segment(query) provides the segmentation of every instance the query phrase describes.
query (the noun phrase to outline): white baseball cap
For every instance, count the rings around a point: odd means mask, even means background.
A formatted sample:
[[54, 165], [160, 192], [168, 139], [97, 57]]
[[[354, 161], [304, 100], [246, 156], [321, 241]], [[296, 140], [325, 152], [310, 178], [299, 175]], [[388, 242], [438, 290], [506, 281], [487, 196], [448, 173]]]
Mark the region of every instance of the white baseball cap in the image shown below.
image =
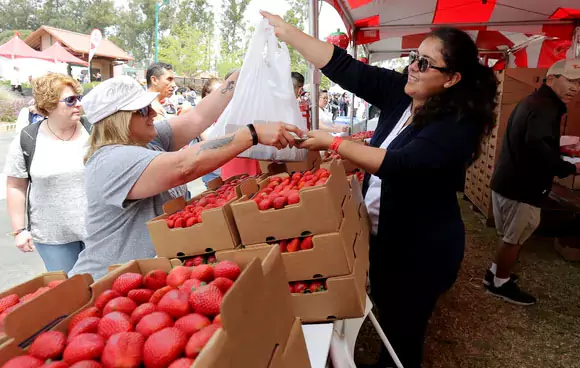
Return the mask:
[[547, 72], [547, 76], [552, 75], [561, 75], [569, 79], [580, 79], [580, 59], [565, 59], [557, 62], [552, 65]]
[[151, 104], [160, 93], [145, 91], [137, 81], [128, 76], [120, 76], [103, 81], [93, 89], [82, 99], [81, 103], [84, 112], [89, 122], [94, 124], [119, 111], [136, 111]]

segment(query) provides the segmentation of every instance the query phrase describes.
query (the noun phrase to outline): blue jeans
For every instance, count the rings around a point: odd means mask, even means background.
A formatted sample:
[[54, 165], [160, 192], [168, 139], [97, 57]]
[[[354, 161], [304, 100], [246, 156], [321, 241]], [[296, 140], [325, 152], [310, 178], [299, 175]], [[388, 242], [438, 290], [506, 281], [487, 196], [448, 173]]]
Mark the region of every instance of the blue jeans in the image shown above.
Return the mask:
[[74, 242], [63, 244], [48, 244], [34, 243], [35, 246], [39, 254], [43, 260], [46, 268], [48, 272], [59, 271], [63, 271], [67, 273], [72, 269], [78, 258], [79, 254], [85, 247], [83, 241]]

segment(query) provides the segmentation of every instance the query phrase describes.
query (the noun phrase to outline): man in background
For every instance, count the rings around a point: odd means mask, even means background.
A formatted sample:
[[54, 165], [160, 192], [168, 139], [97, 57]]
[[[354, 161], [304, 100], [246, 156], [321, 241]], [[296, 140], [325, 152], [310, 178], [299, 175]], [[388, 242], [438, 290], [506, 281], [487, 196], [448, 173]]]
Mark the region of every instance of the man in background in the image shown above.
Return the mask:
[[24, 96], [22, 89], [21, 82], [20, 71], [18, 67], [14, 66], [11, 76], [10, 80], [11, 86], [11, 91], [14, 92], [18, 91], [21, 96]]
[[296, 72], [292, 72], [291, 77], [293, 84], [295, 96], [298, 102], [300, 110], [302, 115], [306, 121], [308, 131], [311, 129], [310, 106], [307, 100], [301, 98], [303, 91], [305, 80], [304, 76], [300, 73]]
[[158, 113], [154, 121], [165, 120], [169, 118], [162, 103], [167, 99], [172, 96], [176, 88], [175, 77], [172, 65], [160, 62], [156, 62], [149, 66], [146, 72], [146, 78], [148, 91], [153, 92], [158, 92], [159, 94], [157, 98], [152, 102], [151, 107]]
[[540, 225], [540, 205], [550, 193], [554, 176], [562, 178], [580, 172], [580, 164], [574, 164], [564, 161], [560, 155], [560, 128], [562, 117], [567, 112], [566, 104], [570, 103], [580, 91], [580, 60], [561, 60], [550, 67], [543, 85], [517, 105], [510, 116], [502, 144], [500, 157], [491, 181], [493, 211], [496, 228], [501, 238], [495, 260], [486, 272], [484, 283], [490, 293], [514, 304], [521, 305], [531, 305], [536, 302], [536, 298], [520, 289], [517, 284], [518, 276], [510, 274], [517, 262], [522, 245]]

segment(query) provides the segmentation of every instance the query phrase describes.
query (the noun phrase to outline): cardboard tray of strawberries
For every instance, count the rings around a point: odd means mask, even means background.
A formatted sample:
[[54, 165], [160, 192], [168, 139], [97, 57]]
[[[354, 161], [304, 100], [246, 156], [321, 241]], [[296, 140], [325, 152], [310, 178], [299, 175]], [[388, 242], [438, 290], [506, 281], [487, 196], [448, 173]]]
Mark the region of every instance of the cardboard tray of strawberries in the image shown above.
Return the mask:
[[338, 162], [330, 162], [328, 169], [319, 169], [302, 173], [283, 173], [272, 176], [258, 183], [249, 179], [240, 185], [241, 198], [233, 202], [231, 206], [237, 228], [243, 245], [257, 244], [282, 239], [287, 239], [310, 235], [324, 234], [338, 231], [343, 217], [343, 211], [342, 207], [350, 189], [344, 170]]
[[210, 187], [214, 189], [206, 191], [186, 202], [183, 197], [177, 198], [164, 204], [163, 208], [165, 213], [151, 220], [147, 224], [152, 241], [158, 256], [170, 258], [192, 255], [219, 250], [232, 249], [239, 245], [240, 240], [230, 206], [232, 202], [241, 197], [239, 185], [246, 180], [251, 180], [256, 178], [250, 178], [246, 175], [241, 175], [223, 182], [220, 177], [210, 182]]
[[291, 305], [278, 248], [220, 258], [216, 264], [193, 267], [175, 266], [167, 259], [162, 258], [132, 261], [124, 265], [112, 268], [109, 274], [91, 285], [91, 278], [81, 274], [54, 288], [54, 292], [42, 294], [6, 317], [6, 328], [16, 333], [0, 347], [0, 364], [4, 367], [39, 367], [50, 361], [52, 367], [146, 367], [150, 368], [175, 367], [231, 367], [234, 362], [243, 362], [246, 367], [268, 366], [275, 352], [281, 349], [283, 357], [292, 348], [292, 355], [308, 359], [304, 339], [291, 335], [296, 322]]

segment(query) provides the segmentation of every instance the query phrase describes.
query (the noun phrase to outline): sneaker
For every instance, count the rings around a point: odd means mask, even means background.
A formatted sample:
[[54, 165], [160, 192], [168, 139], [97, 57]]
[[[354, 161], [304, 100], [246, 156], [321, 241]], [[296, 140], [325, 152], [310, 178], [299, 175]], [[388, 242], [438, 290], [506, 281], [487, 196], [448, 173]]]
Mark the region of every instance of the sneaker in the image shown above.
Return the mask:
[[[488, 287], [493, 284], [494, 278], [494, 274], [488, 269], [487, 268], [483, 282], [484, 285]], [[515, 274], [511, 274], [510, 277], [510, 281], [516, 283], [518, 282], [519, 278], [519, 276]]]
[[521, 290], [515, 283], [510, 280], [502, 285], [501, 287], [496, 287], [492, 284], [488, 288], [488, 292], [493, 295], [513, 304], [524, 306], [532, 305], [536, 303], [536, 298], [533, 296]]

